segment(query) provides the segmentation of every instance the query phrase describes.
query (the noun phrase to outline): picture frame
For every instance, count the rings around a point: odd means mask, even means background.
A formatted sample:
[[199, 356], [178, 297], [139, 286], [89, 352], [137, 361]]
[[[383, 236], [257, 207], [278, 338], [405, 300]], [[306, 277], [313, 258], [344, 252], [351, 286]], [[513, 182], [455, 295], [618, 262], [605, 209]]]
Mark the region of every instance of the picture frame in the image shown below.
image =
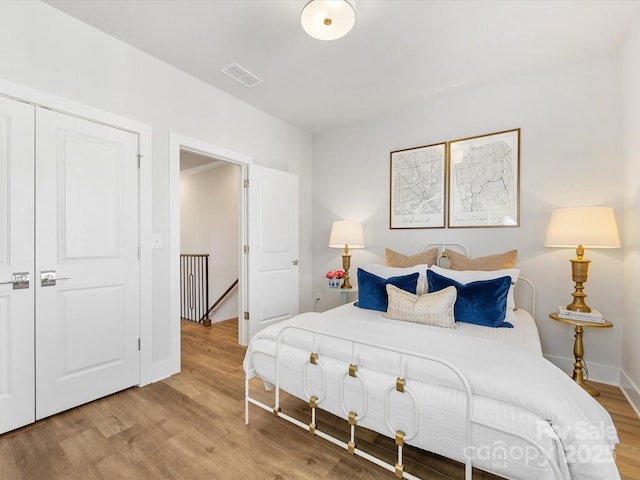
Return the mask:
[[404, 229], [445, 228], [446, 166], [446, 142], [434, 144], [394, 151], [390, 152], [390, 229]]
[[520, 189], [520, 128], [461, 139], [448, 142], [449, 173], [448, 178], [448, 228], [487, 227], [519, 227], [520, 223], [519, 193]]

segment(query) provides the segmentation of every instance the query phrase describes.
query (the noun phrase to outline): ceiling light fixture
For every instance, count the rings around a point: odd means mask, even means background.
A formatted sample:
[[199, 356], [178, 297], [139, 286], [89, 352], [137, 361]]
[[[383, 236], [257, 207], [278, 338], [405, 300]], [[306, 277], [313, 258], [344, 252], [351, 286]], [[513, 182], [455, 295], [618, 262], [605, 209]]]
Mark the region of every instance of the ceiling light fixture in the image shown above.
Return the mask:
[[306, 33], [315, 38], [321, 40], [334, 40], [342, 37], [348, 33], [352, 28], [355, 22], [355, 9], [353, 3], [346, 0], [311, 0], [304, 7], [301, 14], [301, 24]]

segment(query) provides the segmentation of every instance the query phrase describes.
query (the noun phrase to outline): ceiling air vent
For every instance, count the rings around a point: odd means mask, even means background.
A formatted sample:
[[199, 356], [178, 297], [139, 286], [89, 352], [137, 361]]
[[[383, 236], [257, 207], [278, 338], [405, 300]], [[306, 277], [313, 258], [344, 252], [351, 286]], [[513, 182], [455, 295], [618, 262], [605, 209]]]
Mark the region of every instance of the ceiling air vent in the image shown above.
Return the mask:
[[247, 70], [243, 67], [236, 63], [232, 63], [221, 69], [221, 71], [228, 76], [245, 86], [250, 88], [262, 82], [262, 80]]

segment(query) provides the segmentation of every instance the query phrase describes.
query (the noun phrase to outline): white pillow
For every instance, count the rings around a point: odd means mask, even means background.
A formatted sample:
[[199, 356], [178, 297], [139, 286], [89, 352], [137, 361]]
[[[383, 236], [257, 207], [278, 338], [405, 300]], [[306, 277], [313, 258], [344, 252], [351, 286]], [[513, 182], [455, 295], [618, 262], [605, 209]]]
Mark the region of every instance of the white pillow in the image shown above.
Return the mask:
[[482, 280], [489, 280], [507, 276], [511, 276], [511, 285], [507, 297], [507, 309], [505, 321], [509, 322], [513, 324], [517, 323], [517, 316], [513, 313], [516, 309], [514, 294], [514, 287], [518, 279], [520, 271], [519, 269], [505, 269], [489, 271], [471, 270], [455, 270], [445, 269], [436, 265], [428, 267], [437, 274], [464, 284]]
[[390, 284], [386, 284], [386, 289], [388, 296], [388, 307], [387, 311], [383, 316], [387, 318], [431, 325], [446, 328], [456, 328], [454, 313], [454, 306], [457, 296], [457, 292], [455, 287], [451, 286], [439, 291], [422, 295], [415, 295]]
[[425, 264], [416, 265], [411, 267], [391, 267], [380, 264], [369, 264], [360, 267], [361, 269], [385, 279], [392, 277], [408, 275], [414, 273], [419, 273], [419, 276], [416, 289], [416, 294], [421, 295], [427, 292], [426, 272], [429, 266]]

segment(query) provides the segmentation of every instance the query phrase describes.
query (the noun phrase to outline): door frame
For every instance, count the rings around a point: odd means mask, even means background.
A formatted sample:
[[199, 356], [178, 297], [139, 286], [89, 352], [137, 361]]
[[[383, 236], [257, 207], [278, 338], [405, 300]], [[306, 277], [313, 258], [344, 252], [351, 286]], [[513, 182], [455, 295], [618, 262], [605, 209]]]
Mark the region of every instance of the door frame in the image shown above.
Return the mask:
[[253, 158], [248, 155], [173, 132], [169, 132], [169, 201], [170, 205], [169, 226], [169, 244], [170, 264], [169, 268], [170, 286], [170, 317], [175, 320], [175, 325], [171, 324], [171, 350], [180, 352], [180, 307], [179, 303], [180, 279], [179, 263], [180, 243], [180, 151], [184, 150], [214, 159], [238, 165], [241, 169], [240, 182], [239, 188], [244, 192], [240, 195], [239, 222], [240, 227], [239, 238], [242, 245], [239, 245], [238, 292], [238, 343], [246, 346], [248, 333], [242, 314], [247, 310], [247, 292], [246, 257], [243, 246], [247, 244], [247, 208], [246, 193], [244, 189], [244, 182], [247, 177], [248, 166], [253, 163]]
[[134, 133], [138, 138], [138, 151], [141, 157], [140, 166], [138, 170], [138, 205], [140, 260], [140, 303], [139, 320], [140, 338], [145, 340], [149, 348], [140, 349], [139, 387], [157, 380], [159, 376], [153, 363], [152, 335], [153, 331], [152, 318], [152, 212], [152, 129], [150, 125], [54, 95], [11, 82], [0, 78], [0, 95], [15, 100], [50, 109], [58, 112]]

